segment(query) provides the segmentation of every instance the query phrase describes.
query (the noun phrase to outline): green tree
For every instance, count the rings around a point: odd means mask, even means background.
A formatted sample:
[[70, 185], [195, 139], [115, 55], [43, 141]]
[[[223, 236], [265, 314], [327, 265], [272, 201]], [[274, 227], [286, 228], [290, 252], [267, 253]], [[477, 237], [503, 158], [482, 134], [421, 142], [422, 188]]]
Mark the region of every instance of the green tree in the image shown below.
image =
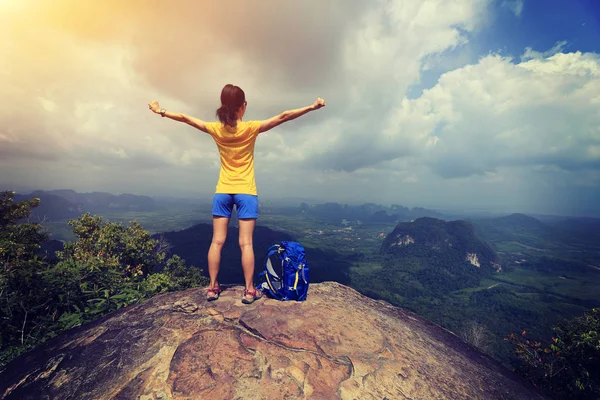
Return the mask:
[[128, 305], [140, 302], [157, 294], [206, 285], [208, 281], [198, 268], [186, 266], [185, 261], [176, 255], [167, 258], [168, 243], [155, 239], [135, 220], [127, 226], [112, 222], [104, 222], [102, 218], [86, 213], [68, 222], [75, 236], [75, 241], [65, 243], [63, 251], [57, 252], [58, 262], [48, 263], [36, 255], [42, 244], [48, 237], [40, 225], [26, 221], [32, 210], [40, 204], [38, 199], [14, 203], [14, 192], [3, 192], [0, 197], [0, 316], [2, 324], [0, 335], [0, 368], [19, 354], [67, 330], [105, 315]]
[[11, 358], [36, 344], [40, 329], [40, 324], [36, 316], [42, 312], [48, 301], [42, 295], [44, 284], [39, 274], [47, 265], [36, 254], [48, 236], [43, 230], [40, 224], [32, 223], [27, 220], [33, 209], [40, 205], [40, 200], [36, 198], [26, 201], [14, 203], [14, 192], [10, 191], [0, 192], [0, 326], [0, 347], [3, 351], [0, 357], [0, 366], [5, 356]]
[[59, 262], [47, 272], [45, 279], [53, 290], [54, 305], [53, 314], [58, 316], [59, 329], [63, 330], [84, 323], [133, 303], [137, 303], [154, 295], [169, 291], [180, 290], [207, 284], [207, 279], [203, 277], [200, 270], [192, 266], [188, 268], [183, 260], [176, 255], [167, 259], [164, 243], [154, 238], [138, 223], [134, 221], [127, 226], [113, 222], [103, 222], [103, 218], [86, 213], [78, 218], [67, 222], [72, 227], [76, 240], [65, 244], [63, 251], [57, 252]]

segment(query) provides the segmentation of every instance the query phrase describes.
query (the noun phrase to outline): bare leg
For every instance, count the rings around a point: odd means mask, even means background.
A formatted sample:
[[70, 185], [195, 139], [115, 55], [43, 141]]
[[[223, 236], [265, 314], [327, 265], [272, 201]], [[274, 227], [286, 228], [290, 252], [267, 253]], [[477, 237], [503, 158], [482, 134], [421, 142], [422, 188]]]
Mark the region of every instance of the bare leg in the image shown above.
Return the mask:
[[[244, 274], [246, 291], [253, 291], [254, 287], [253, 283], [255, 262], [253, 244], [253, 234], [256, 222], [256, 219], [239, 219], [239, 243], [242, 255], [242, 266]], [[250, 300], [253, 296], [245, 296]]]
[[221, 252], [227, 236], [227, 231], [229, 220], [229, 218], [223, 217], [213, 216], [213, 235], [211, 245], [208, 254], [208, 267], [210, 279], [210, 283], [209, 288], [215, 288], [218, 284], [217, 280], [220, 264]]

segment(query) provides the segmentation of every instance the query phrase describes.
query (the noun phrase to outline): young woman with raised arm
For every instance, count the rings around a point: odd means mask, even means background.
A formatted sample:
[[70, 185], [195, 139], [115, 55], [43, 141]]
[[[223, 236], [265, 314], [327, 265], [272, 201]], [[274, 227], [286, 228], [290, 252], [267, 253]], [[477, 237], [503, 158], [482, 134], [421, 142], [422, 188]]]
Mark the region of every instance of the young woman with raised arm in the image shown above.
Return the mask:
[[234, 204], [237, 210], [239, 225], [239, 243], [242, 255], [241, 260], [245, 281], [245, 289], [242, 303], [249, 304], [262, 297], [262, 293], [253, 286], [254, 262], [253, 234], [258, 214], [258, 195], [255, 181], [254, 162], [254, 149], [257, 136], [283, 123], [297, 118], [311, 111], [317, 110], [325, 106], [324, 100], [319, 98], [310, 106], [287, 111], [266, 120], [243, 121], [247, 105], [244, 91], [238, 86], [226, 84], [221, 93], [221, 105], [216, 112], [217, 122], [208, 122], [180, 113], [171, 112], [161, 109], [157, 101], [153, 101], [148, 104], [151, 111], [164, 117], [183, 122], [211, 135], [217, 146], [220, 156], [221, 164], [220, 173], [213, 200], [212, 212], [213, 220], [213, 236], [208, 255], [208, 268], [210, 279], [210, 284], [207, 290], [207, 297], [209, 301], [218, 299], [221, 289], [217, 280], [220, 264], [221, 252], [226, 239], [229, 222]]

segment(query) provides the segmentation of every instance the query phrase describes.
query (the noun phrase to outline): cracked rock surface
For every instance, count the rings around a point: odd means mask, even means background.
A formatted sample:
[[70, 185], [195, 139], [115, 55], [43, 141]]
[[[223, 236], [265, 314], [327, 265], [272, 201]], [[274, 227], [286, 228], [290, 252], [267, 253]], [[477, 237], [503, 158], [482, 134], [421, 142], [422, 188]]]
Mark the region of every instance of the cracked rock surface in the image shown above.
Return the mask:
[[251, 305], [241, 304], [243, 287], [228, 287], [215, 302], [206, 302], [204, 289], [194, 289], [157, 296], [142, 304], [128, 307], [84, 326], [71, 330], [14, 360], [0, 375], [0, 398], [13, 399], [291, 399], [511, 399], [542, 399], [528, 385], [496, 362], [463, 342], [451, 333], [405, 310], [363, 296], [352, 289], [336, 283], [311, 284], [307, 302], [282, 302], [264, 298]]

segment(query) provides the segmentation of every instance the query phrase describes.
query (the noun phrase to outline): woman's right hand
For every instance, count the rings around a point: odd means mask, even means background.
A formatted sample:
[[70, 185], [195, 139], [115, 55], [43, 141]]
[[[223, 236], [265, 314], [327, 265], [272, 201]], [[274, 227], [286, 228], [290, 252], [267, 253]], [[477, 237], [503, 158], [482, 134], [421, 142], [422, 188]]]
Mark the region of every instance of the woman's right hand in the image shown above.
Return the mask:
[[319, 97], [313, 104], [313, 109], [316, 110], [321, 109], [319, 108], [325, 107], [325, 101], [321, 98]]

